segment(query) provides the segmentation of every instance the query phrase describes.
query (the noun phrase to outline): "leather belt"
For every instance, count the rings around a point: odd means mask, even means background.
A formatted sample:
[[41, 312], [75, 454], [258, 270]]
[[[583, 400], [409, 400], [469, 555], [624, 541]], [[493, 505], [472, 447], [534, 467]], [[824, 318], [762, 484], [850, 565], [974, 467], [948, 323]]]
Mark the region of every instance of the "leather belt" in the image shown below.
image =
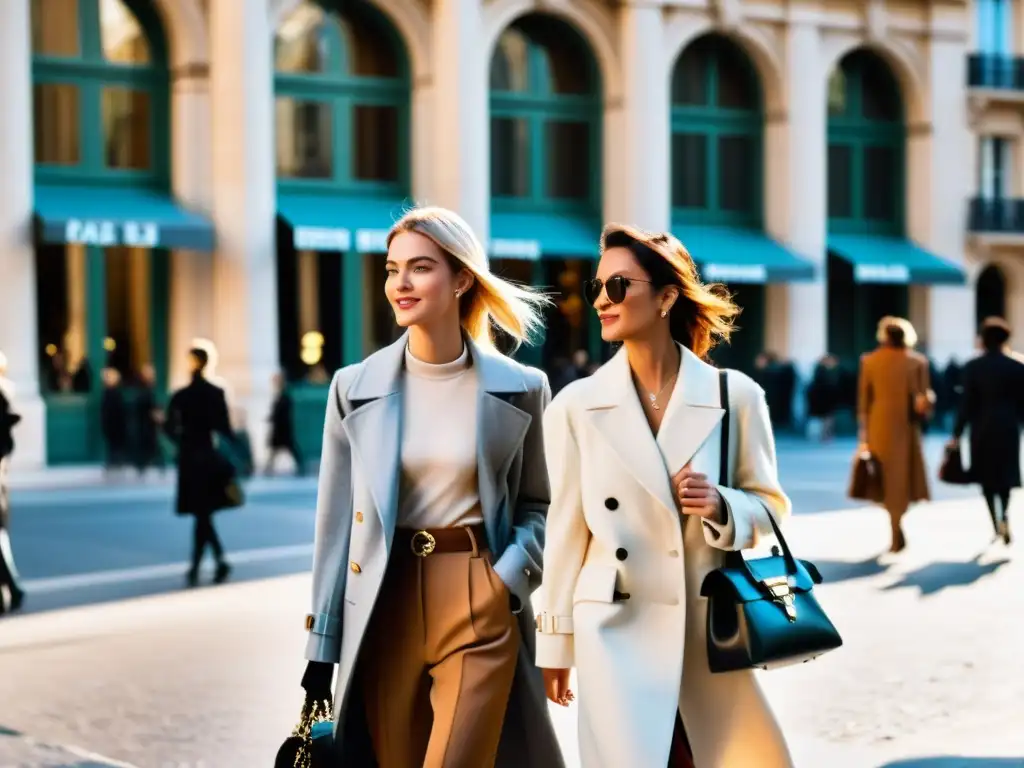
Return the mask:
[[414, 529], [396, 528], [394, 544], [398, 552], [410, 552], [413, 556], [426, 557], [432, 554], [470, 552], [478, 555], [480, 551], [488, 549], [485, 529], [482, 523], [470, 526], [457, 526], [445, 528]]

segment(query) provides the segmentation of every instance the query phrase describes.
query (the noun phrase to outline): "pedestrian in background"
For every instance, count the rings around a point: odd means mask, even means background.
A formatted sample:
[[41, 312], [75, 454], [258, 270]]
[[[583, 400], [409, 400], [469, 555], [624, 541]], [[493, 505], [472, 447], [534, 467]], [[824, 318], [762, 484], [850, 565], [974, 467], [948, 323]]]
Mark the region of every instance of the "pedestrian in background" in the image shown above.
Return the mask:
[[536, 662], [543, 670], [549, 700], [566, 706], [574, 698], [568, 687], [571, 666], [576, 668], [579, 686], [579, 743], [582, 768], [790, 768], [792, 762], [782, 731], [751, 670], [713, 675], [707, 653], [707, 600], [699, 595], [704, 576], [723, 565], [726, 551], [753, 547], [759, 534], [771, 534], [770, 514], [781, 522], [791, 505], [779, 484], [771, 425], [764, 390], [739, 371], [727, 372], [736, 449], [732, 488], [719, 484], [722, 406], [720, 372], [704, 360], [717, 341], [728, 341], [739, 307], [717, 286], [703, 286], [686, 248], [671, 235], [650, 235], [630, 227], [609, 224], [602, 236], [597, 278], [587, 284], [587, 299], [600, 316], [603, 341], [622, 344], [620, 351], [591, 377], [568, 385], [545, 413], [546, 455], [552, 490], [545, 545]]
[[213, 515], [220, 510], [240, 505], [242, 500], [234, 466], [218, 449], [218, 440], [233, 441], [233, 433], [224, 390], [205, 379], [204, 372], [217, 350], [208, 343], [201, 347], [193, 347], [188, 354], [192, 379], [190, 384], [174, 393], [169, 403], [165, 424], [165, 432], [177, 447], [178, 476], [176, 512], [180, 515], [192, 515], [194, 519], [194, 533], [191, 566], [187, 574], [187, 585], [197, 585], [199, 569], [206, 547], [211, 547], [216, 562], [215, 583], [227, 580], [231, 569], [225, 557], [224, 549], [213, 523]]
[[104, 460], [104, 472], [109, 474], [111, 471], [122, 468], [129, 461], [128, 428], [129, 415], [119, 371], [111, 367], [102, 369], [103, 390], [100, 403], [100, 425], [105, 449]]
[[961, 372], [962, 400], [953, 432], [953, 443], [958, 443], [965, 429], [970, 429], [970, 478], [981, 485], [996, 536], [1001, 537], [1007, 545], [1011, 542], [1008, 509], [1011, 490], [1021, 486], [1020, 454], [1021, 426], [1024, 421], [1024, 363], [1010, 354], [1008, 347], [1011, 334], [1009, 325], [1002, 318], [990, 317], [983, 322], [979, 332], [982, 354], [964, 364]]
[[542, 323], [543, 296], [503, 280], [489, 271], [485, 249], [459, 215], [441, 208], [419, 208], [406, 213], [388, 233], [385, 293], [399, 326], [408, 330], [398, 341], [334, 375], [328, 400], [318, 494], [313, 576], [313, 608], [306, 620], [309, 637], [304, 688], [314, 701], [330, 700], [335, 663], [339, 665], [334, 700], [336, 765], [388, 768], [560, 768], [563, 763], [544, 697], [540, 673], [533, 664], [533, 618], [529, 595], [540, 583], [544, 522], [550, 498], [543, 449], [542, 414], [550, 396], [546, 376], [497, 352], [492, 333], [496, 324], [518, 343], [534, 335]]
[[6, 377], [7, 367], [7, 360], [4, 354], [0, 351], [0, 615], [6, 611], [7, 607], [2, 590], [6, 588], [9, 594], [10, 610], [17, 610], [21, 607], [25, 594], [18, 582], [18, 573], [15, 565], [9, 532], [10, 520], [10, 505], [7, 475], [10, 457], [14, 450], [13, 427], [20, 422], [21, 417], [13, 411], [14, 387]]
[[878, 348], [861, 358], [858, 388], [859, 455], [867, 451], [880, 462], [884, 504], [891, 521], [891, 553], [905, 549], [906, 541], [901, 522], [910, 504], [930, 498], [923, 453], [921, 425], [930, 413], [934, 400], [930, 384], [928, 360], [912, 349], [916, 342], [916, 331], [907, 319], [888, 316], [879, 321], [877, 332]]
[[152, 364], [146, 364], [141, 367], [139, 374], [139, 386], [133, 407], [136, 427], [136, 443], [134, 447], [134, 464], [140, 476], [144, 475], [147, 468], [154, 465], [162, 473], [164, 469], [164, 459], [160, 441], [160, 428], [163, 418], [163, 412], [158, 403], [156, 389], [156, 375]]
[[283, 451], [291, 455], [295, 464], [297, 477], [304, 475], [304, 464], [297, 443], [294, 427], [293, 404], [283, 375], [279, 372], [272, 377], [272, 386], [275, 396], [272, 406], [269, 421], [271, 426], [269, 438], [269, 453], [264, 474], [273, 475], [274, 464], [279, 453]]

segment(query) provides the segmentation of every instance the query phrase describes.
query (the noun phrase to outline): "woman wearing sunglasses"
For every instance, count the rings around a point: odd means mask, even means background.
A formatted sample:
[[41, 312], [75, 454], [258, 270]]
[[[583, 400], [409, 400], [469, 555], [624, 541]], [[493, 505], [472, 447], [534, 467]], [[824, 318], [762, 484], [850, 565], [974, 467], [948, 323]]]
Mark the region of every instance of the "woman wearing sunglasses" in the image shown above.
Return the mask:
[[623, 345], [616, 355], [592, 376], [570, 384], [555, 398], [545, 414], [545, 444], [552, 494], [546, 531], [545, 566], [538, 621], [536, 664], [543, 668], [548, 698], [565, 706], [576, 698], [569, 688], [569, 669], [577, 670], [580, 753], [583, 767], [660, 766], [710, 768], [789, 768], [792, 763], [782, 733], [751, 672], [711, 674], [707, 658], [706, 600], [698, 595], [704, 576], [724, 563], [724, 551], [752, 547], [759, 533], [771, 531], [768, 515], [783, 518], [791, 506], [778, 481], [773, 438], [763, 391], [745, 374], [728, 372], [732, 441], [729, 487], [718, 486], [722, 405], [718, 370], [703, 360], [716, 343], [728, 340], [739, 309], [718, 286], [702, 285], [687, 249], [671, 235], [650, 235], [629, 227], [612, 225], [603, 232], [597, 277], [587, 285], [587, 297], [600, 317], [603, 340]]

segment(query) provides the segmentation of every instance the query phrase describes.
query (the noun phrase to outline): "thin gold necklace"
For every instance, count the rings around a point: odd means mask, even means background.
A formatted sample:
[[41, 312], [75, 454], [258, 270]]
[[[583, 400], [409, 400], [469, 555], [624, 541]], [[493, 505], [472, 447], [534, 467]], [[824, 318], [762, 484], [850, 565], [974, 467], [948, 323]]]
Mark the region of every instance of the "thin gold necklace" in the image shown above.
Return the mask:
[[664, 385], [658, 393], [648, 392], [648, 399], [652, 408], [657, 411], [661, 409], [657, 402], [668, 386], [676, 379], [678, 372], [672, 376]]

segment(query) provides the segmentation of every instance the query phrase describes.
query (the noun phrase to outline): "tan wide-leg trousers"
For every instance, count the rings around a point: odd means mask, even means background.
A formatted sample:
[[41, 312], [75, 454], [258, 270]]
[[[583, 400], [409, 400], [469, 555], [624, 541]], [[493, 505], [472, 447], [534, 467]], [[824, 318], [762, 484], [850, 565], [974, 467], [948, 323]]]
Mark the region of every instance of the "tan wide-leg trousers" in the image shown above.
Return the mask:
[[395, 548], [363, 646], [360, 663], [368, 724], [379, 768], [490, 768], [494, 764], [516, 666], [520, 637], [505, 585], [492, 568], [488, 551], [475, 551], [471, 552], [433, 553], [423, 558]]

